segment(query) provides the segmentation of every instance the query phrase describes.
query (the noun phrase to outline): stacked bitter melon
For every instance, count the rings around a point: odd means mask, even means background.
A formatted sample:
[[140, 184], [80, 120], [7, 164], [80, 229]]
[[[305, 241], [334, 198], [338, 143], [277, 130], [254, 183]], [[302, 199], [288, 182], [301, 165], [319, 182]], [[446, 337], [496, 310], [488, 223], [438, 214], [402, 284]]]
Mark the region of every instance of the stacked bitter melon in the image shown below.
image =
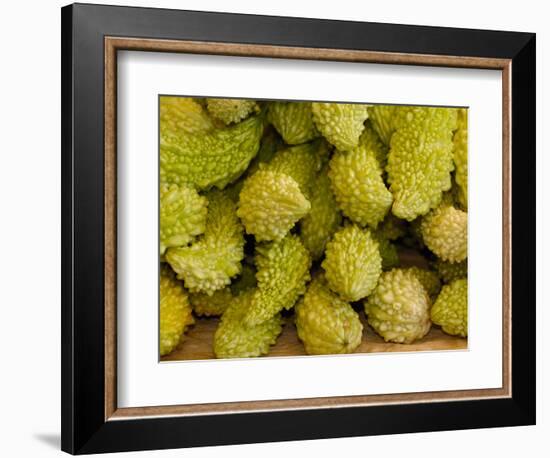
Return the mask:
[[[450, 335], [467, 337], [467, 109], [297, 101], [263, 101], [239, 99], [160, 97], [160, 352], [162, 356], [185, 344], [186, 331], [198, 320], [218, 320], [211, 347], [218, 358], [240, 358], [267, 355], [285, 327], [294, 327], [308, 354], [338, 354], [355, 352], [367, 338], [367, 326], [387, 342], [409, 344], [423, 338], [434, 324]], [[404, 249], [418, 261], [414, 267], [403, 255]]]

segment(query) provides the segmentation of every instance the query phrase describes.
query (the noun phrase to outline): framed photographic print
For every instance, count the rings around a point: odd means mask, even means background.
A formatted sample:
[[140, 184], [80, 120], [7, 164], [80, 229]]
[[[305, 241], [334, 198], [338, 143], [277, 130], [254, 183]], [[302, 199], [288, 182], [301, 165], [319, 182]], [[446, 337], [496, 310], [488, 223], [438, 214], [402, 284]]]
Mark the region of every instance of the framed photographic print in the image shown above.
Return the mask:
[[535, 34], [524, 33], [76, 4], [62, 8], [62, 449], [77, 454], [535, 424]]

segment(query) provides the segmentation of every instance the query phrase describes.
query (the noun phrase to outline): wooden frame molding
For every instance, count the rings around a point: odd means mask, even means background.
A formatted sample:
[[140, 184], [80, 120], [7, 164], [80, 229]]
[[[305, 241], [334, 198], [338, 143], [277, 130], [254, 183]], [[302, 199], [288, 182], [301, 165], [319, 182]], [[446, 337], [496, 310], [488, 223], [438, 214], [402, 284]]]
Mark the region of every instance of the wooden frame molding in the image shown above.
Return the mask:
[[[444, 401], [457, 401], [511, 397], [512, 392], [511, 377], [511, 300], [512, 296], [511, 247], [512, 240], [511, 213], [511, 109], [512, 67], [510, 59], [396, 53], [262, 45], [255, 45], [189, 41], [108, 37], [104, 39], [105, 74], [104, 89], [105, 123], [104, 127], [105, 175], [104, 211], [105, 221], [104, 242], [105, 310], [105, 420], [110, 421], [169, 416], [192, 416], [196, 415], [346, 407], [388, 404], [424, 403]], [[116, 120], [117, 50], [203, 54], [336, 61], [491, 69], [502, 71], [502, 98], [503, 106], [502, 127], [503, 239], [503, 290], [502, 294], [503, 312], [502, 354], [503, 380], [502, 388], [378, 395], [260, 401], [164, 406], [146, 406], [135, 408], [117, 408], [116, 299], [116, 252], [117, 240], [116, 213], [117, 198], [116, 191]]]

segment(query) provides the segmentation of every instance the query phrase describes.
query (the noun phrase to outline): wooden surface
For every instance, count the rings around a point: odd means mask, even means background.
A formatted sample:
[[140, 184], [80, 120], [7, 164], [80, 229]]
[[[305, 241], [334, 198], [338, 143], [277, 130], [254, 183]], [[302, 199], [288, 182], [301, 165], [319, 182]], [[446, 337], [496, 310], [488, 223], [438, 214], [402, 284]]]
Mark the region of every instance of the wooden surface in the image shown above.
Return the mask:
[[[367, 323], [365, 313], [360, 309], [359, 315], [363, 325], [363, 335], [361, 344], [354, 353], [408, 352], [415, 351], [460, 350], [467, 349], [467, 339], [451, 336], [442, 332], [440, 328], [434, 325], [425, 337], [411, 344], [404, 344], [386, 343], [381, 337], [377, 335]], [[162, 361], [197, 360], [214, 359], [213, 346], [213, 339], [219, 318], [195, 318], [195, 324], [185, 334], [179, 345], [172, 353], [161, 358]], [[293, 317], [288, 317], [286, 321], [282, 332], [275, 345], [271, 347], [268, 357], [283, 356], [299, 356], [306, 355], [303, 345], [297, 336], [295, 326], [293, 322]], [[411, 266], [428, 267], [427, 261], [414, 250], [400, 247], [399, 252], [400, 265], [404, 267]]]
[[297, 59], [379, 63], [390, 64], [404, 64], [466, 68], [475, 68], [504, 70], [511, 64], [511, 59], [468, 56], [456, 56], [452, 55], [405, 53], [361, 50], [318, 48], [290, 46], [193, 41], [110, 36], [105, 38], [106, 44], [118, 50], [131, 50], [188, 53], [186, 54], [221, 55]]
[[[360, 315], [364, 326], [362, 343], [354, 353], [404, 352], [415, 351], [454, 350], [467, 349], [467, 339], [450, 336], [442, 332], [439, 328], [434, 326], [424, 338], [409, 345], [402, 344], [386, 343], [366, 324], [365, 315], [361, 311]], [[182, 341], [172, 353], [161, 358], [162, 361], [194, 360], [215, 359], [212, 349], [214, 333], [218, 323], [218, 318], [201, 318], [196, 320], [195, 325], [187, 331]], [[296, 335], [296, 329], [291, 319], [287, 319], [282, 333], [279, 337], [276, 344], [270, 350], [269, 357], [282, 356], [295, 356], [306, 355], [303, 345]]]

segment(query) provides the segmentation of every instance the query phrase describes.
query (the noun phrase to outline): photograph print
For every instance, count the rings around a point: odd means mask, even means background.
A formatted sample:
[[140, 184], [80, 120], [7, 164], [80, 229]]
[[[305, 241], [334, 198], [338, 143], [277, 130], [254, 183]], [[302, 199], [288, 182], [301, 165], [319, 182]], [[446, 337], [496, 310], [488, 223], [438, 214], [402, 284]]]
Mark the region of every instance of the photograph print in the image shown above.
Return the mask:
[[159, 360], [167, 361], [444, 350], [468, 349], [468, 109], [464, 107], [441, 107], [283, 100], [259, 100], [159, 95], [159, 248]]

